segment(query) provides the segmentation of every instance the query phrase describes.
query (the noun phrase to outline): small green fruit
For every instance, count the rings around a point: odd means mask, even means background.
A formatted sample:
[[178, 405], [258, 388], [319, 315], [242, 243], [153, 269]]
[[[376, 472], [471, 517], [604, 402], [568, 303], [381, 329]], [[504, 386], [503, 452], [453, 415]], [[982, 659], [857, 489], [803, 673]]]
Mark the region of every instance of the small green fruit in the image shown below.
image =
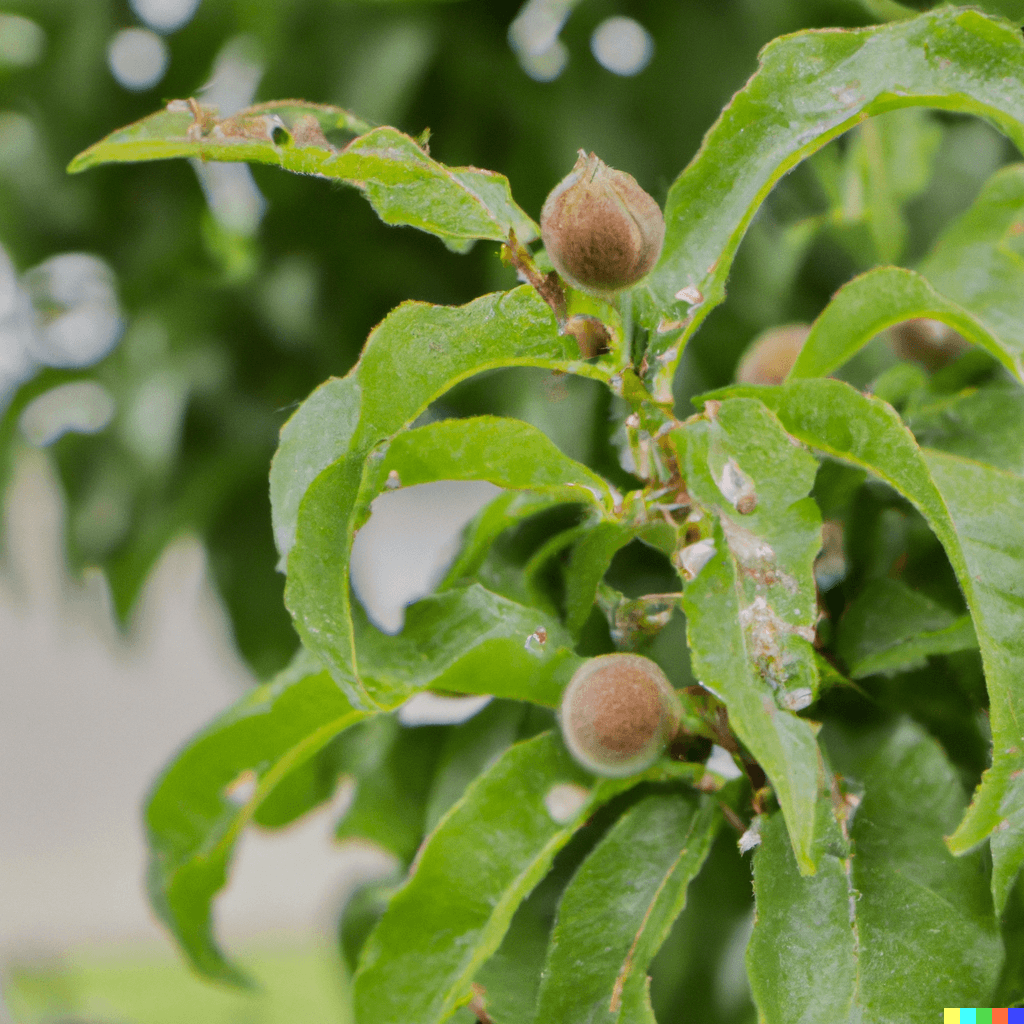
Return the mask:
[[665, 232], [665, 225], [661, 210], [651, 196], [642, 189], [630, 174], [608, 167], [594, 154], [581, 151], [572, 171], [549, 193], [541, 213], [542, 238], [549, 258], [562, 277], [575, 287], [603, 296], [609, 296], [634, 284], [651, 270], [661, 253]]
[[641, 771], [654, 762], [674, 735], [678, 725], [680, 712], [678, 699], [673, 688], [658, 665], [648, 658], [631, 654], [608, 654], [591, 659], [577, 670], [565, 691], [560, 709], [560, 723], [566, 745], [577, 760], [590, 771], [607, 776], [625, 776]]

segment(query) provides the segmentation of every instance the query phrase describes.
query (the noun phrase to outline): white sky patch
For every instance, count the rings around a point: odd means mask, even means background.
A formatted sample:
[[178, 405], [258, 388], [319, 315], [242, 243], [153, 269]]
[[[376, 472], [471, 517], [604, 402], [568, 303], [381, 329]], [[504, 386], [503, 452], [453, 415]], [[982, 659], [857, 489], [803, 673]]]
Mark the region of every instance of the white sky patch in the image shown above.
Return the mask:
[[181, 373], [169, 369], [158, 370], [142, 382], [131, 398], [119, 422], [121, 441], [151, 469], [158, 470], [167, 464], [177, 449], [188, 396], [187, 382]]
[[559, 824], [565, 824], [574, 818], [586, 804], [589, 799], [590, 794], [588, 790], [576, 784], [563, 783], [552, 786], [545, 795], [544, 802], [546, 808], [553, 821]]
[[557, 39], [568, 17], [573, 5], [573, 0], [527, 0], [509, 27], [509, 40], [514, 49], [536, 55], [547, 51]]
[[359, 530], [353, 543], [351, 561], [351, 579], [356, 595], [375, 624], [386, 632], [396, 633], [403, 627], [405, 606], [431, 593], [458, 550], [462, 529], [482, 507], [501, 491], [485, 481], [441, 481], [386, 491], [373, 501], [371, 518]]
[[130, 0], [130, 5], [137, 16], [151, 28], [163, 33], [173, 32], [183, 27], [194, 16], [201, 0]]
[[107, 50], [107, 62], [110, 71], [119, 84], [130, 91], [144, 91], [153, 87], [164, 77], [169, 61], [169, 50], [163, 39], [151, 30], [140, 28], [129, 28], [117, 32], [109, 42]]
[[249, 802], [255, 794], [258, 782], [255, 772], [250, 769], [246, 769], [237, 776], [229, 785], [225, 787], [224, 794], [227, 799], [236, 806], [242, 806]]
[[646, 68], [653, 54], [654, 44], [650, 34], [636, 19], [620, 16], [613, 16], [600, 23], [591, 35], [591, 49], [594, 56], [605, 69], [620, 76], [634, 76]]
[[543, 82], [553, 81], [561, 75], [567, 65], [569, 55], [567, 47], [560, 41], [556, 39], [550, 48], [538, 54], [523, 52], [517, 53], [521, 66], [528, 76], [536, 81]]
[[115, 402], [105, 387], [93, 381], [77, 381], [56, 387], [40, 395], [27, 405], [20, 416], [19, 425], [24, 436], [33, 445], [43, 447], [51, 444], [66, 433], [96, 433], [108, 425], [115, 411]]
[[740, 777], [742, 772], [735, 762], [731, 754], [719, 745], [713, 745], [711, 754], [706, 764], [707, 768], [723, 777], [728, 781]]
[[220, 118], [231, 116], [252, 103], [257, 88], [266, 67], [259, 54], [259, 42], [253, 37], [239, 34], [226, 42], [215, 59], [209, 82], [201, 91], [202, 103], [217, 107]]
[[470, 696], [452, 696], [421, 692], [410, 697], [398, 710], [397, 714], [399, 722], [406, 726], [461, 724], [479, 713], [492, 699], [490, 695]]

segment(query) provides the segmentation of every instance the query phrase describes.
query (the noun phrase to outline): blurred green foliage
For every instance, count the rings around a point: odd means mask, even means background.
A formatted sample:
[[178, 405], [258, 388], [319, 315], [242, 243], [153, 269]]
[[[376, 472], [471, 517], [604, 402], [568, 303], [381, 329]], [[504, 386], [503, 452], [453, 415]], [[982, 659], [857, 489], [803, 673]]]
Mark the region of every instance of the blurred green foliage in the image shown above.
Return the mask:
[[[778, 34], [810, 26], [867, 24], [867, 8], [850, 0], [630, 3], [590, 0], [573, 8], [561, 34], [570, 59], [556, 81], [536, 82], [524, 72], [507, 40], [518, 2], [412, 3], [204, 0], [189, 23], [167, 36], [168, 71], [153, 87], [134, 93], [118, 83], [108, 66], [107, 49], [116, 31], [140, 24], [128, 4], [97, 0], [21, 0], [4, 7], [38, 28], [21, 30], [22, 61], [0, 66], [0, 240], [19, 273], [63, 252], [94, 252], [112, 268], [126, 328], [114, 351], [94, 367], [37, 369], [8, 400], [0, 446], [5, 473], [21, 438], [17, 420], [29, 401], [60, 383], [86, 378], [101, 383], [114, 398], [114, 418], [97, 434], [64, 434], [51, 448], [68, 496], [68, 549], [73, 566], [103, 565], [119, 612], [125, 619], [152, 565], [172, 538], [189, 531], [203, 538], [242, 653], [261, 677], [283, 666], [297, 642], [281, 600], [284, 580], [276, 572], [265, 477], [279, 429], [291, 410], [325, 377], [348, 371], [371, 327], [404, 298], [455, 305], [513, 281], [488, 242], [461, 258], [418, 232], [386, 228], [355, 191], [257, 166], [251, 172], [267, 206], [257, 229], [249, 234], [212, 215], [192, 169], [181, 162], [109, 167], [70, 179], [62, 173], [68, 159], [107, 132], [150, 112], [166, 99], [199, 96], [227, 55], [250, 69], [256, 100], [292, 96], [343, 105], [369, 120], [391, 123], [415, 135], [430, 128], [432, 154], [444, 163], [483, 166], [509, 175], [519, 204], [536, 217], [543, 198], [583, 147], [630, 171], [660, 201], [724, 103], [753, 71], [758, 48]], [[678, 389], [687, 394], [728, 381], [738, 354], [755, 333], [775, 322], [813, 317], [839, 283], [876, 259], [871, 224], [844, 202], [842, 155], [871, 175], [866, 143], [853, 139], [832, 147], [780, 185], [744, 243], [725, 306], [716, 312], [691, 348]], [[908, 203], [899, 222], [910, 256], [920, 252], [952, 210], [968, 204], [983, 178], [1008, 155], [1004, 142], [982, 123], [924, 113], [899, 123], [932, 133], [935, 166], [908, 173], [884, 202]], [[537, 375], [512, 373], [471, 385], [445, 399], [457, 412], [486, 407], [565, 433], [564, 410], [543, 390]], [[588, 41], [595, 26], [613, 13], [635, 16], [654, 36], [654, 58], [635, 78], [611, 74], [592, 57]], [[825, 251], [815, 239], [830, 231], [847, 245]], [[759, 253], [779, 253], [781, 241], [790, 258], [763, 260]], [[888, 236], [878, 242], [887, 257], [896, 243]]]

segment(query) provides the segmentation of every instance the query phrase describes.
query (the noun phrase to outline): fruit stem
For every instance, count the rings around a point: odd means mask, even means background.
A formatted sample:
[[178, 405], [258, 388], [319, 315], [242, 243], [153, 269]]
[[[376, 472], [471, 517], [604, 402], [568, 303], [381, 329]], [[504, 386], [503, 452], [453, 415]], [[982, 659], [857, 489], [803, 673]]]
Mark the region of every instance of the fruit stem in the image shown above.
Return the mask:
[[615, 297], [615, 305], [619, 313], [622, 325], [622, 342], [624, 350], [629, 362], [633, 362], [633, 337], [632, 294], [631, 290], [627, 289]]

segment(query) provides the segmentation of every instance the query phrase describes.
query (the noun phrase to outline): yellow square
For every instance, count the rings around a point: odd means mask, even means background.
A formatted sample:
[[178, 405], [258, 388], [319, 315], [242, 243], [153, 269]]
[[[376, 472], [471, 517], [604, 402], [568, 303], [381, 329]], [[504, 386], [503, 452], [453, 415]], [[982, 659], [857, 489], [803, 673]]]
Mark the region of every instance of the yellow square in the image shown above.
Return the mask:
[[944, 1015], [943, 1024], [960, 1024], [960, 1008], [944, 1008]]

